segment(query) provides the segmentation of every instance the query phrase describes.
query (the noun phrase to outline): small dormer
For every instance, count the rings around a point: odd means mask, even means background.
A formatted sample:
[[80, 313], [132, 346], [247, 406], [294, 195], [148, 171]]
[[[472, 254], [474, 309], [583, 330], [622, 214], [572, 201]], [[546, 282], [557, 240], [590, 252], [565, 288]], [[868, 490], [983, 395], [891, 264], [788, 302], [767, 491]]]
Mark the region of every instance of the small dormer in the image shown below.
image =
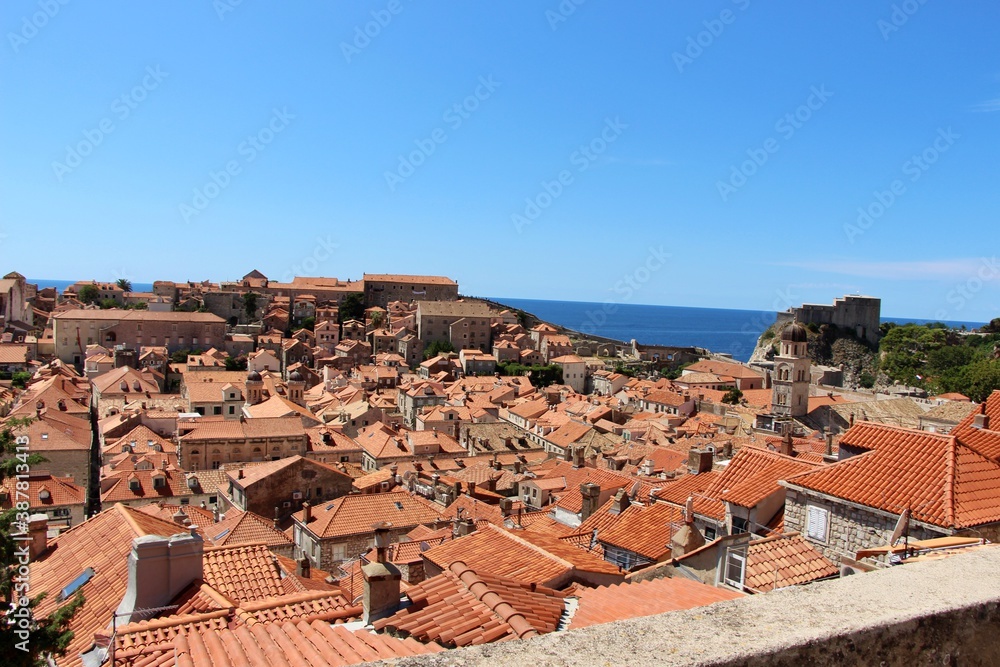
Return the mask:
[[152, 476], [152, 483], [154, 489], [162, 489], [166, 487], [167, 483], [166, 476], [161, 473], [157, 473]]
[[129, 487], [130, 491], [137, 493], [141, 492], [141, 484], [138, 478], [133, 475], [129, 480]]

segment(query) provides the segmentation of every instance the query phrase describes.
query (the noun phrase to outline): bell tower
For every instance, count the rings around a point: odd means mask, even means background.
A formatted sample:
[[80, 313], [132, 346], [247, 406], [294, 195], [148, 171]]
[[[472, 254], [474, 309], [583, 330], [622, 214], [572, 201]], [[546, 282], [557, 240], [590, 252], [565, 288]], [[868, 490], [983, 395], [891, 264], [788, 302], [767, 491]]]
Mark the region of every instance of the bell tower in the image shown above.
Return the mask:
[[807, 352], [808, 340], [806, 328], [797, 322], [784, 329], [781, 334], [779, 355], [774, 358], [773, 384], [771, 412], [778, 416], [797, 417], [804, 416], [808, 411], [808, 403], [811, 363]]

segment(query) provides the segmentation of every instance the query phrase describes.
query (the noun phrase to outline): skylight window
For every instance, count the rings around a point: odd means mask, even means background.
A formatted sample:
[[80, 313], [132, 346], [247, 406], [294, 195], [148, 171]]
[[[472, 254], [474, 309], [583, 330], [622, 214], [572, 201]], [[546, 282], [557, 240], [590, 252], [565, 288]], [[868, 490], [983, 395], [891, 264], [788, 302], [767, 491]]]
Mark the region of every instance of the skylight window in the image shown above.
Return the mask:
[[59, 597], [60, 601], [68, 599], [72, 595], [91, 579], [94, 576], [95, 572], [92, 567], [88, 567], [70, 583], [61, 590]]

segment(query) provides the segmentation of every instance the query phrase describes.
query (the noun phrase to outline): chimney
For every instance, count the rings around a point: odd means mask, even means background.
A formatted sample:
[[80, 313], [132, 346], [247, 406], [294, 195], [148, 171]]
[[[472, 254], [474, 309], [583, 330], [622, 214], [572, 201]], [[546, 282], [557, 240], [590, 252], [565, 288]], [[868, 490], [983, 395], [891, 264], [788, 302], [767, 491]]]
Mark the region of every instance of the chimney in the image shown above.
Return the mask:
[[732, 441], [727, 441], [723, 446], [723, 456], [727, 459], [731, 459], [733, 455], [733, 445]]
[[400, 605], [400, 587], [401, 573], [394, 564], [385, 562], [372, 562], [361, 567], [364, 581], [363, 598], [362, 602], [363, 610], [362, 622], [366, 625], [395, 613]]
[[364, 581], [363, 602], [363, 622], [366, 626], [376, 620], [393, 614], [400, 607], [400, 587], [401, 573], [395, 565], [386, 561], [386, 553], [390, 538], [390, 524], [383, 522], [373, 525], [378, 559], [361, 567]]
[[183, 507], [179, 507], [177, 511], [172, 515], [173, 522], [179, 525], [184, 526], [190, 524], [190, 520], [185, 512], [184, 513]]
[[[275, 506], [274, 511], [274, 515], [272, 520], [272, 524], [275, 529], [278, 529], [280, 518], [280, 510], [278, 506]], [[214, 514], [216, 522], [218, 521], [218, 514], [217, 509]]]
[[474, 496], [476, 491], [476, 482], [472, 481], [468, 481], [467, 484], [468, 493], [470, 496]]
[[308, 501], [304, 501], [302, 505], [302, 524], [307, 525], [311, 520], [311, 505]]
[[589, 482], [580, 485], [580, 492], [582, 496], [582, 502], [580, 518], [583, 522], [598, 509], [601, 490], [600, 486], [593, 482]]
[[510, 498], [502, 498], [499, 504], [502, 517], [507, 518], [511, 513], [513, 500]]
[[521, 474], [522, 470], [522, 462], [519, 460], [514, 462], [514, 472], [517, 474]]
[[571, 448], [566, 448], [564, 451], [563, 457], [564, 461], [569, 462], [571, 462], [573, 456]]
[[573, 466], [575, 468], [580, 468], [584, 467], [584, 449], [581, 447], [572, 448]]
[[655, 469], [655, 462], [651, 459], [646, 459], [643, 464], [642, 470], [642, 474], [646, 476], [650, 476], [654, 475]]
[[128, 559], [128, 580], [126, 593], [117, 610], [120, 625], [147, 618], [149, 614], [143, 610], [162, 606], [168, 603], [194, 581], [203, 577], [203, 541], [192, 526], [189, 532], [166, 537], [154, 535], [147, 535], [133, 539], [131, 552]]
[[974, 416], [972, 426], [973, 428], [983, 430], [989, 430], [989, 426], [990, 420], [989, 415], [986, 414], [986, 403], [984, 402], [980, 404], [980, 411]]
[[825, 434], [826, 447], [825, 448], [825, 455], [828, 457], [832, 456], [833, 442], [834, 436], [832, 432]]
[[456, 537], [460, 537], [468, 535], [475, 532], [476, 528], [474, 520], [470, 518], [463, 519], [456, 519], [455, 534]]
[[692, 448], [689, 452], [689, 456], [688, 467], [691, 473], [698, 474], [708, 472], [712, 470], [713, 458], [712, 452], [705, 450], [701, 450], [697, 448]]
[[237, 472], [237, 479], [243, 479], [244, 477], [244, 471], [241, 467]]
[[[213, 523], [218, 523], [220, 519], [220, 513], [218, 507], [215, 507], [212, 512], [213, 518]], [[277, 508], [275, 508], [276, 510], [276, 514], [277, 512]]]
[[310, 578], [311, 563], [308, 557], [303, 557], [297, 561], [296, 568], [296, 575], [303, 578]]
[[630, 500], [624, 488], [622, 488], [615, 494], [612, 505], [609, 512], [612, 514], [618, 515], [625, 511], [630, 506]]
[[32, 562], [42, 553], [47, 549], [47, 528], [48, 516], [43, 513], [29, 515], [28, 531], [30, 540], [29, 545], [29, 558]]
[[794, 456], [793, 438], [790, 429], [785, 429], [782, 438], [780, 446], [780, 453], [787, 456]]

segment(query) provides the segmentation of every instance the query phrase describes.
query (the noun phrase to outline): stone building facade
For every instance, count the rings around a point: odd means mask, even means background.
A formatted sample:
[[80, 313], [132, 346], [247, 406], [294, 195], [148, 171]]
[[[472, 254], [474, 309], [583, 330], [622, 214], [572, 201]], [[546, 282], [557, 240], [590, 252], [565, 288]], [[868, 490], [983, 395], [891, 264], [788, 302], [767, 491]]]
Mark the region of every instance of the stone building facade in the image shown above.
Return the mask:
[[55, 355], [65, 363], [82, 364], [86, 345], [99, 344], [109, 348], [123, 344], [127, 347], [138, 349], [144, 346], [163, 346], [171, 353], [183, 349], [223, 347], [225, 343], [226, 323], [221, 317], [210, 313], [190, 312], [163, 312], [111, 309], [107, 310], [75, 309], [52, 315]]
[[387, 274], [365, 274], [363, 280], [365, 305], [369, 307], [376, 306], [386, 308], [390, 302], [397, 301], [407, 302], [416, 301], [452, 301], [458, 299], [458, 283], [450, 278], [439, 276], [426, 276]]

